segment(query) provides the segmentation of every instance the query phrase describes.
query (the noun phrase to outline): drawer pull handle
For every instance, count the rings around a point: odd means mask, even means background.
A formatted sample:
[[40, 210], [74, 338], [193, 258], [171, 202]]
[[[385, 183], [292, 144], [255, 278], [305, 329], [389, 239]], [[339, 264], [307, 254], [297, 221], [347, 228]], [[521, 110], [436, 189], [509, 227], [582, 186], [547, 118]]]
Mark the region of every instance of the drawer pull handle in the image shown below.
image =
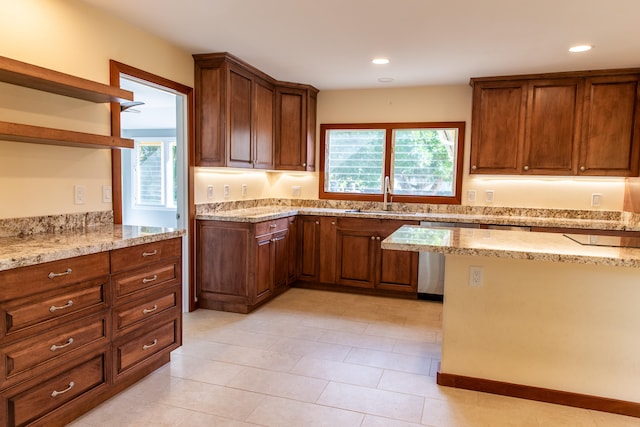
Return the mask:
[[142, 282], [145, 284], [151, 282], [155, 281], [159, 278], [158, 277], [157, 275], [154, 275], [150, 278], [143, 278]]
[[269, 227], [271, 228], [275, 228], [278, 226], [275, 224], [270, 224]]
[[154, 339], [152, 343], [148, 345], [143, 345], [142, 349], [145, 350], [146, 350], [155, 346], [156, 344], [157, 346], [158, 340], [156, 339]]
[[59, 345], [55, 345], [55, 344], [50, 347], [50, 351], [56, 351], [56, 350], [64, 348], [70, 345], [74, 342], [74, 340], [73, 338], [69, 338], [65, 344]]
[[54, 390], [51, 394], [51, 397], [55, 398], [57, 396], [65, 393], [69, 391], [74, 388], [75, 384], [73, 381], [71, 381], [66, 389], [59, 391]]
[[150, 252], [143, 252], [142, 255], [144, 257], [153, 256], [157, 254], [158, 253], [157, 249]]
[[157, 310], [159, 306], [155, 305], [150, 309], [146, 309], [148, 308], [143, 309], [142, 312], [144, 314], [148, 314], [153, 312]]
[[64, 276], [68, 275], [72, 273], [72, 269], [70, 268], [66, 268], [68, 269], [64, 272], [60, 273], [49, 272], [48, 277], [49, 279], [53, 279], [57, 277]]
[[58, 310], [60, 310], [68, 308], [72, 306], [73, 304], [73, 300], [68, 300], [66, 304], [62, 306], [51, 306], [49, 309], [50, 312], [53, 313]]

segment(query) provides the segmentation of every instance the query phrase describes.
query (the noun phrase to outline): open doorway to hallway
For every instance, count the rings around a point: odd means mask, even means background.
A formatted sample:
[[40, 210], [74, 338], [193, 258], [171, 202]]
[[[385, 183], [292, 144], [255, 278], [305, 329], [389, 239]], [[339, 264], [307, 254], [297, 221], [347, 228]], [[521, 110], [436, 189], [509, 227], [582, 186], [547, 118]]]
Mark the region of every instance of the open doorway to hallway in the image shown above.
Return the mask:
[[192, 122], [193, 88], [112, 60], [111, 65], [111, 84], [134, 92], [135, 105], [112, 105], [112, 134], [134, 139], [134, 148], [130, 150], [112, 150], [113, 211], [115, 224], [142, 226], [154, 226], [187, 230], [183, 240], [182, 269], [183, 297], [183, 312], [195, 308], [192, 278], [193, 270], [191, 257], [195, 208], [193, 200], [193, 150], [190, 143], [193, 132]]

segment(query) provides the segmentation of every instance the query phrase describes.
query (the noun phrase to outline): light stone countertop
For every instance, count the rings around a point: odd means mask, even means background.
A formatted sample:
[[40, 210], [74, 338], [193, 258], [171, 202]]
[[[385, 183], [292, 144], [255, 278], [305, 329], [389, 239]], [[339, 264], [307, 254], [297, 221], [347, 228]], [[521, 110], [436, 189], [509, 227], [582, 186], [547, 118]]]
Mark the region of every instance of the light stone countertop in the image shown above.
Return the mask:
[[147, 243], [170, 239], [184, 235], [185, 231], [159, 227], [108, 225], [86, 227], [83, 231], [71, 231], [59, 233], [40, 233], [24, 236], [0, 237], [0, 271], [101, 252]]
[[382, 249], [480, 256], [516, 259], [523, 259], [584, 264], [592, 264], [640, 268], [640, 249], [582, 245], [559, 233], [528, 232], [524, 231], [477, 229], [451, 227], [446, 228], [404, 225], [381, 242]]
[[304, 207], [265, 206], [213, 212], [200, 214], [195, 217], [199, 220], [208, 220], [242, 222], [254, 223], [297, 215], [310, 215], [340, 217], [348, 217], [421, 221], [430, 221], [481, 224], [523, 226], [527, 226], [613, 230], [638, 230], [638, 227], [631, 227], [623, 221], [599, 219], [599, 220], [558, 217], [500, 215], [483, 215], [394, 211], [366, 210], [355, 212], [349, 209], [314, 208]]

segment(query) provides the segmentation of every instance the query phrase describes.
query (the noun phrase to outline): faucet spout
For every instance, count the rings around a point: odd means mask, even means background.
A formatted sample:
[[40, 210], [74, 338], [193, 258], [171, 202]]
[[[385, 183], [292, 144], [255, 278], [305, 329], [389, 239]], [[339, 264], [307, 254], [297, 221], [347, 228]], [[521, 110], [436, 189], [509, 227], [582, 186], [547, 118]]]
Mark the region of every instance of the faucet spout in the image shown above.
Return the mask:
[[390, 180], [389, 176], [385, 176], [384, 181], [383, 202], [383, 208], [386, 212], [387, 211], [391, 210], [391, 207], [392, 203], [390, 199], [391, 199], [391, 195]]

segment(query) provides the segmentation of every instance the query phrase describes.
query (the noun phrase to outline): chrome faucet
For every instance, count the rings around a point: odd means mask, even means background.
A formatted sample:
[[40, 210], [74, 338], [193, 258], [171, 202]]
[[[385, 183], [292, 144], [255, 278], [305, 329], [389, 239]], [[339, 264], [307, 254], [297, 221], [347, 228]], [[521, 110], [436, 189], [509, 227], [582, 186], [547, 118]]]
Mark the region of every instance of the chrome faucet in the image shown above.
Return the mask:
[[392, 203], [391, 199], [391, 195], [390, 180], [389, 176], [385, 176], [384, 181], [383, 207], [384, 210], [387, 211], [391, 210]]

